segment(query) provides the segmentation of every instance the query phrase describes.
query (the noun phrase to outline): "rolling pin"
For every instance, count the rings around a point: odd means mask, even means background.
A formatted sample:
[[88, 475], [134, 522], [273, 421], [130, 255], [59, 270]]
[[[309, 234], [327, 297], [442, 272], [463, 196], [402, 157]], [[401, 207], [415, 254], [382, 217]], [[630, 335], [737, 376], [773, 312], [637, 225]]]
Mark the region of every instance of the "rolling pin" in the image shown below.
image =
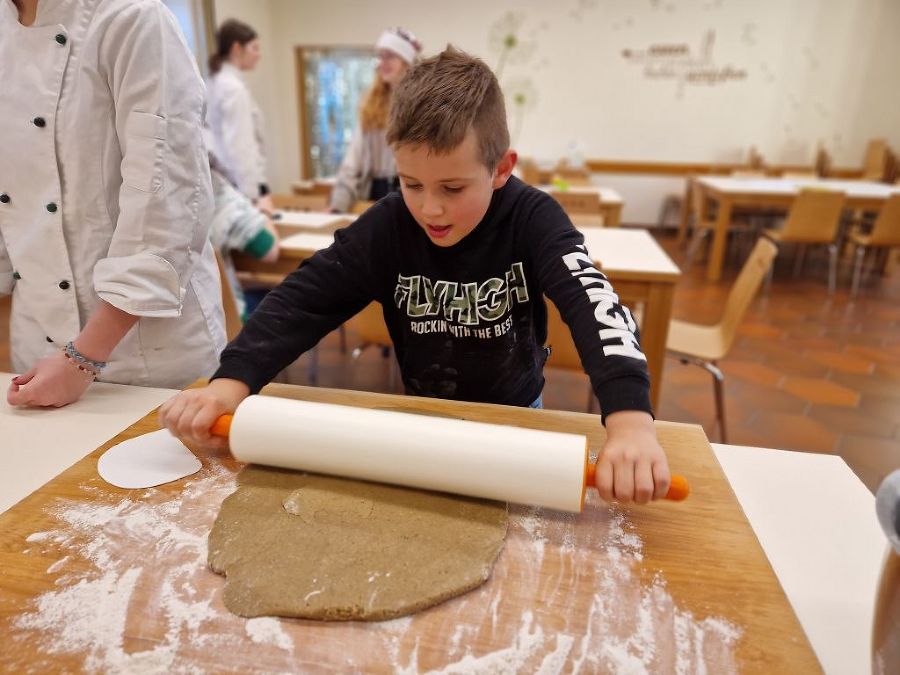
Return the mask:
[[[529, 429], [422, 415], [254, 395], [244, 399], [233, 415], [220, 416], [210, 431], [214, 435], [228, 438], [233, 456], [239, 461], [387, 483], [576, 512], [583, 511], [586, 488], [595, 485], [595, 465], [590, 463], [587, 438], [582, 435]], [[690, 488], [682, 476], [673, 476], [667, 499], [679, 501], [686, 498]]]

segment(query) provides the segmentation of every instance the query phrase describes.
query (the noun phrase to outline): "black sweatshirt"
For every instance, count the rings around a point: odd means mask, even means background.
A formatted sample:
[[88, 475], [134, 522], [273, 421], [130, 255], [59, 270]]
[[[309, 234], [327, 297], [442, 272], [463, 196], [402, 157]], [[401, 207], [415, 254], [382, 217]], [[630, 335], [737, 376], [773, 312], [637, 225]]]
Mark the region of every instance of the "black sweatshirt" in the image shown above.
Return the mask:
[[569, 327], [604, 416], [623, 410], [650, 411], [648, 373], [631, 314], [620, 304], [605, 276], [595, 269], [579, 234], [559, 205], [548, 195], [512, 177], [503, 188], [495, 190], [487, 213], [475, 229], [455, 246], [444, 248], [434, 245], [407, 209], [399, 192], [388, 195], [347, 227], [336, 232], [334, 244], [305, 261], [265, 298], [237, 337], [222, 353], [220, 367], [214, 376], [241, 380], [255, 393], [306, 350], [374, 300], [381, 303], [408, 394], [412, 395], [522, 406], [530, 405], [542, 392], [547, 320], [544, 294], [554, 302]]

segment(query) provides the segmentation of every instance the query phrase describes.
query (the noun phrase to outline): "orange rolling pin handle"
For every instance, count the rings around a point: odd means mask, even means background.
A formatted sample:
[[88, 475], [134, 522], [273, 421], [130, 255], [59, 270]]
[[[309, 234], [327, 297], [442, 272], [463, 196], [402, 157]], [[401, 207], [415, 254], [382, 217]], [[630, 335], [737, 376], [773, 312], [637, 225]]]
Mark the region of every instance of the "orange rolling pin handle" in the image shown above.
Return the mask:
[[[675, 501], [682, 501], [686, 499], [690, 493], [690, 487], [686, 477], [679, 475], [672, 475], [669, 489], [664, 499]], [[586, 466], [585, 485], [589, 487], [596, 487], [596, 464], [588, 462]]]
[[210, 435], [224, 438], [228, 438], [233, 418], [233, 414], [224, 414], [217, 418], [210, 430]]

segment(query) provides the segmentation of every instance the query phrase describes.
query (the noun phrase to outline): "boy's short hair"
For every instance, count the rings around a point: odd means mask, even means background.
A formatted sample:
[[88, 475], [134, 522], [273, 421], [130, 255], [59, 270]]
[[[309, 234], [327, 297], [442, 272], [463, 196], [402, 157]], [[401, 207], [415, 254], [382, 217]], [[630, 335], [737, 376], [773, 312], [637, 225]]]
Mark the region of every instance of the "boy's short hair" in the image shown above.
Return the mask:
[[488, 66], [479, 59], [449, 45], [441, 54], [422, 61], [410, 69], [393, 93], [386, 138], [390, 145], [423, 144], [438, 153], [448, 153], [462, 143], [470, 127], [474, 130], [479, 145], [481, 160], [492, 172], [510, 144], [503, 93], [496, 78]]

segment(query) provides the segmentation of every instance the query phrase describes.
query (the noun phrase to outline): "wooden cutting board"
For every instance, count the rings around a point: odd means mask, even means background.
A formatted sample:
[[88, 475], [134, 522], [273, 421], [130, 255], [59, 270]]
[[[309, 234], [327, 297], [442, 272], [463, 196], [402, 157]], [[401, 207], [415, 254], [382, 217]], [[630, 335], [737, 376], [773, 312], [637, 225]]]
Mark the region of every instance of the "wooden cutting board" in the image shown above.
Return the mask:
[[[222, 499], [233, 490], [238, 464], [220, 454], [201, 454], [205, 467], [195, 476], [158, 489], [128, 491], [107, 486], [96, 474], [97, 457], [109, 446], [159, 427], [152, 413], [0, 516], [0, 628], [4, 636], [4, 668], [14, 671], [176, 671], [194, 669], [212, 672], [542, 672], [700, 672], [796, 673], [821, 672], [818, 662], [700, 427], [660, 422], [657, 429], [673, 470], [688, 476], [694, 492], [688, 501], [627, 508], [606, 505], [594, 496], [583, 515], [512, 505], [509, 537], [490, 580], [477, 590], [410, 617], [382, 623], [320, 623], [300, 620], [244, 619], [230, 614], [221, 603], [222, 579], [205, 568], [205, 540]], [[457, 417], [472, 420], [587, 434], [593, 451], [601, 449], [605, 434], [597, 416], [273, 384], [264, 393], [300, 399]]]

